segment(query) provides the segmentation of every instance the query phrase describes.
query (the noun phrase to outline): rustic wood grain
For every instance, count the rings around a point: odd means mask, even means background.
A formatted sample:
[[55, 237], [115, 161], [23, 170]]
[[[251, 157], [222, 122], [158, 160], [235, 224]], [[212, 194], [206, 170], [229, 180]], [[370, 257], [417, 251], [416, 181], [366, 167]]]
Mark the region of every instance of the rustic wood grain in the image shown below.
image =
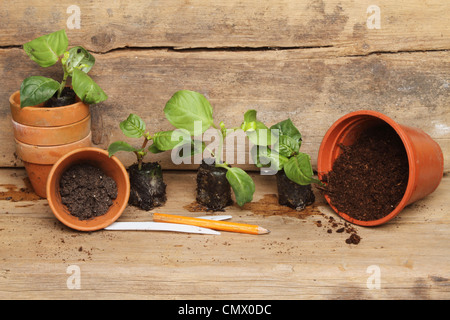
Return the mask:
[[[362, 241], [357, 245], [345, 244], [348, 233], [338, 233], [329, 221], [332, 216], [341, 228], [344, 222], [327, 207], [321, 195], [316, 192], [316, 204], [300, 214], [287, 211], [272, 201], [268, 210], [267, 199], [276, 200], [276, 188], [273, 176], [252, 175], [256, 185], [255, 201], [241, 209], [235, 206], [228, 207], [225, 212], [232, 215], [235, 222], [258, 224], [271, 230], [269, 235], [256, 236], [224, 232], [219, 236], [181, 234], [177, 233], [104, 231], [85, 233], [72, 230], [59, 223], [51, 212], [46, 200], [29, 199], [15, 202], [7, 199], [8, 192], [27, 192], [26, 175], [23, 169], [0, 169], [0, 260], [0, 299], [269, 299], [450, 299], [448, 259], [450, 222], [446, 196], [450, 190], [450, 179], [446, 175], [436, 191], [427, 197], [409, 206], [396, 218], [387, 224], [376, 228], [355, 227]], [[169, 199], [163, 208], [148, 213], [128, 206], [119, 221], [150, 221], [153, 212], [161, 212], [194, 216], [206, 214], [187, 210], [194, 200], [195, 173], [177, 171], [164, 173]], [[67, 267], [77, 265], [81, 272], [81, 288], [69, 290]], [[380, 268], [380, 289], [368, 289], [373, 273], [371, 265]]]
[[[313, 1], [309, 0], [268, 2], [235, 0], [224, 2], [171, 0], [162, 2], [134, 1], [80, 1], [76, 4], [80, 11], [80, 29], [69, 29], [72, 13], [68, 8], [74, 4], [67, 1], [52, 3], [44, 0], [24, 1], [4, 0], [0, 5], [0, 74], [3, 80], [0, 90], [1, 107], [0, 166], [22, 166], [21, 162], [14, 155], [7, 100], [10, 94], [17, 90], [25, 77], [38, 74], [60, 78], [61, 74], [57, 67], [42, 70], [29, 60], [20, 48], [22, 44], [38, 36], [63, 28], [67, 29], [71, 46], [82, 45], [96, 53], [97, 63], [91, 73], [110, 96], [107, 102], [91, 108], [93, 115], [93, 142], [104, 148], [111, 142], [122, 137], [116, 124], [130, 112], [141, 114], [154, 130], [168, 129], [161, 111], [166, 101], [178, 89], [190, 89], [202, 92], [212, 101], [217, 118], [232, 126], [239, 124], [246, 108], [255, 108], [269, 125], [290, 116], [304, 135], [303, 151], [310, 154], [315, 165], [319, 144], [328, 127], [340, 116], [357, 109], [371, 109], [383, 112], [401, 123], [420, 127], [439, 142], [444, 152], [446, 171], [450, 152], [449, 131], [449, 54], [450, 44], [449, 3], [440, 0], [388, 1], [378, 1], [376, 5], [380, 8], [380, 29], [371, 29], [367, 22], [373, 14], [371, 1]], [[167, 168], [194, 168], [194, 166], [174, 167], [167, 153], [155, 157]], [[132, 157], [119, 155], [127, 165], [133, 161]]]
[[[81, 0], [76, 2], [68, 1], [49, 2], [45, 0], [3, 0], [0, 6], [0, 46], [18, 46], [40, 35], [67, 27], [73, 22], [72, 11], [66, 12], [71, 5], [78, 5], [80, 12], [80, 29], [67, 30], [73, 45], [80, 44], [95, 52], [106, 52], [117, 48], [132, 47], [215, 48], [237, 47], [250, 48], [281, 47], [338, 47], [347, 54], [363, 54], [379, 51], [404, 51], [449, 49], [450, 28], [449, 21], [450, 3], [440, 0], [380, 1], [330, 0], [296, 0], [260, 1], [256, 0], [240, 1], [236, 0], [222, 1], [182, 0], [151, 1], [139, 0], [131, 2], [102, 0], [98, 1]], [[374, 13], [369, 7], [376, 4], [380, 9], [380, 29], [368, 29], [367, 22]]]
[[[177, 52], [171, 50], [160, 49], [156, 50], [122, 50], [96, 55], [97, 62], [90, 74], [110, 97], [107, 101], [91, 108], [94, 114], [92, 125], [94, 140], [99, 147], [106, 148], [111, 142], [122, 139], [139, 146], [140, 142], [125, 139], [117, 125], [132, 112], [143, 118], [151, 132], [173, 128], [164, 117], [163, 108], [174, 92], [183, 89], [199, 91], [209, 99], [213, 107], [217, 125], [222, 119], [229, 128], [237, 126], [243, 121], [243, 113], [250, 108], [256, 109], [261, 120], [270, 125], [290, 117], [303, 134], [302, 151], [311, 155], [312, 161], [315, 167], [319, 147], [324, 134], [334, 121], [349, 112], [360, 109], [368, 109], [382, 112], [402, 124], [420, 128], [429, 134], [440, 144], [444, 154], [445, 169], [449, 170], [450, 142], [449, 83], [450, 55], [446, 52], [419, 52], [343, 57], [322, 57], [319, 53], [324, 49], [268, 51], [217, 51], [201, 50]], [[19, 48], [0, 50], [0, 61], [6, 81], [0, 89], [0, 98], [4, 102], [1, 109], [0, 164], [4, 166], [22, 165], [14, 156], [14, 146], [7, 99], [12, 92], [18, 89], [23, 78], [41, 71], [33, 62], [24, 59], [25, 53]], [[146, 159], [161, 161], [164, 168], [171, 169], [195, 168], [196, 166], [175, 166], [170, 159], [170, 151]], [[45, 70], [45, 75], [60, 78], [58, 67], [54, 66]], [[127, 166], [134, 161], [134, 157], [120, 153], [119, 157]], [[246, 169], [254, 169], [253, 165], [245, 165]]]
[[[450, 170], [450, 54], [450, 2], [441, 0], [379, 1], [332, 0], [224, 1], [181, 0], [151, 1], [93, 1], [1, 0], [0, 6], [0, 168], [0, 218], [0, 299], [362, 299], [449, 299], [449, 233], [448, 196], [450, 185], [448, 173], [434, 193], [408, 207], [390, 223], [376, 228], [355, 228], [362, 239], [358, 245], [345, 244], [347, 233], [338, 233], [329, 221], [331, 216], [343, 227], [343, 222], [332, 212], [318, 191], [315, 205], [300, 214], [276, 205], [274, 177], [251, 173], [257, 186], [254, 201], [243, 208], [232, 206], [225, 210], [237, 222], [258, 224], [271, 230], [270, 235], [254, 236], [222, 232], [220, 236], [191, 235], [159, 232], [76, 232], [60, 224], [53, 216], [46, 200], [40, 199], [32, 192], [23, 168], [9, 168], [23, 165], [15, 155], [8, 98], [28, 75], [42, 75], [61, 79], [59, 66], [41, 69], [24, 54], [22, 44], [41, 35], [66, 27], [71, 46], [83, 45], [98, 59], [90, 74], [110, 96], [106, 102], [91, 107], [93, 140], [101, 149], [118, 139], [125, 139], [117, 126], [131, 111], [142, 116], [151, 132], [172, 128], [163, 115], [164, 104], [176, 90], [185, 89], [200, 91], [212, 102], [216, 123], [223, 120], [229, 128], [240, 124], [245, 109], [257, 108], [259, 117], [269, 125], [290, 117], [303, 133], [302, 151], [310, 154], [315, 168], [321, 139], [331, 124], [346, 113], [360, 109], [380, 111], [402, 124], [421, 128], [435, 139], [443, 149], [445, 171]], [[160, 212], [193, 216], [205, 214], [191, 211], [194, 206], [195, 172], [164, 171], [169, 199]], [[151, 213], [127, 207], [121, 221], [151, 221]], [[81, 290], [69, 290], [67, 268], [72, 265], [80, 266]], [[68, 7], [75, 4], [80, 8], [80, 29], [67, 29]], [[381, 13], [380, 29], [370, 29], [367, 24], [370, 5], [378, 5]], [[165, 169], [195, 169], [197, 165], [173, 166], [168, 152], [146, 160], [159, 160]], [[369, 266], [380, 267], [381, 289], [368, 289]], [[135, 160], [121, 152], [118, 157], [128, 166]], [[243, 165], [247, 169], [256, 169], [251, 165]]]

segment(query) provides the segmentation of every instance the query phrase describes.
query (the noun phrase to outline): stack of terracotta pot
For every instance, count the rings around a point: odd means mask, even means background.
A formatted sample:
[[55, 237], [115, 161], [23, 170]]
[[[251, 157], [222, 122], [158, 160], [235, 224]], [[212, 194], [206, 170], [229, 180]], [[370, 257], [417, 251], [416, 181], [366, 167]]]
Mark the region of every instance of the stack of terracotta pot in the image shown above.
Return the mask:
[[78, 148], [91, 146], [91, 131], [89, 106], [84, 103], [79, 101], [74, 104], [66, 106], [53, 108], [48, 108], [41, 105], [20, 108], [20, 92], [18, 91], [10, 96], [10, 106], [16, 146], [16, 154], [23, 162], [29, 178], [36, 194], [46, 199], [46, 184], [48, 175], [54, 163], [64, 155], [73, 150]]

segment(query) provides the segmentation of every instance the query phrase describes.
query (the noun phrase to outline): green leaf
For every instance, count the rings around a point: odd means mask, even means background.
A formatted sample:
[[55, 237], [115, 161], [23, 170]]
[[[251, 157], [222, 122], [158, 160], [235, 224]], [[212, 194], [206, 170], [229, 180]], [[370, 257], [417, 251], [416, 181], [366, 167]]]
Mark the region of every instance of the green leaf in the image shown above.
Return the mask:
[[80, 70], [75, 68], [72, 75], [72, 83], [73, 89], [77, 95], [81, 100], [87, 104], [95, 104], [106, 100], [108, 97], [102, 89], [84, 72]]
[[[240, 127], [243, 131], [247, 132], [248, 131], [253, 131], [256, 129], [257, 123], [257, 111], [252, 109], [245, 112], [244, 117], [244, 121], [241, 125]], [[262, 128], [268, 128], [261, 122], [259, 122], [259, 127]]]
[[281, 170], [289, 159], [281, 155], [275, 151], [270, 149], [269, 147], [264, 146], [260, 146], [254, 145], [251, 150], [251, 155], [254, 162], [257, 167], [270, 167], [277, 171]]
[[227, 168], [226, 177], [232, 188], [235, 195], [236, 201], [239, 206], [243, 206], [246, 203], [252, 201], [255, 190], [255, 185], [253, 181], [249, 175], [243, 170], [234, 166], [233, 168]]
[[316, 179], [312, 178], [313, 174], [313, 171], [311, 166], [310, 159], [309, 155], [303, 153], [299, 153], [299, 154], [289, 159], [289, 160], [284, 166], [284, 171], [287, 177], [292, 181], [300, 185], [307, 185], [317, 181]]
[[116, 152], [121, 151], [131, 152], [138, 151], [138, 149], [136, 149], [127, 143], [122, 141], [118, 141], [113, 143], [108, 147], [109, 158], [110, 157], [116, 153]]
[[61, 61], [65, 67], [66, 72], [70, 75], [72, 74], [74, 67], [86, 73], [90, 71], [92, 67], [95, 63], [95, 57], [90, 54], [87, 50], [80, 46], [77, 46], [72, 48], [68, 51], [64, 53], [64, 56]]
[[134, 114], [130, 114], [127, 119], [121, 122], [119, 126], [125, 136], [133, 138], [138, 138], [142, 137], [145, 133], [146, 126], [144, 122], [138, 115]]
[[249, 139], [253, 144], [257, 145], [266, 146], [271, 145], [275, 140], [276, 142], [276, 137], [272, 134], [271, 130], [261, 122], [257, 121], [255, 122], [250, 123], [247, 125], [251, 125], [254, 129], [247, 129], [246, 133]]
[[52, 79], [40, 76], [32, 76], [27, 78], [22, 82], [20, 90], [20, 98], [21, 108], [28, 106], [34, 106], [38, 104], [46, 101], [52, 97], [59, 88], [60, 84], [56, 81]]
[[253, 110], [248, 110], [244, 115], [244, 121], [247, 123], [256, 122], [257, 120], [257, 116], [256, 118], [257, 111], [252, 109]]
[[65, 52], [68, 46], [68, 39], [66, 33], [64, 29], [62, 29], [53, 33], [39, 37], [23, 45], [24, 50], [32, 60], [39, 64], [42, 67], [48, 67], [54, 65], [58, 61], [60, 56]]
[[290, 119], [286, 119], [286, 120], [280, 122], [272, 126], [270, 129], [278, 129], [279, 131], [280, 136], [284, 135], [289, 137], [295, 140], [300, 143], [300, 142], [302, 138], [301, 134], [297, 128], [294, 125]]
[[245, 131], [249, 139], [253, 144], [265, 146], [270, 145], [275, 141], [275, 137], [272, 134], [267, 126], [262, 122], [257, 120], [257, 111], [252, 109], [247, 111], [244, 115], [244, 122], [242, 123], [240, 128]]
[[153, 135], [153, 139], [154, 143], [158, 150], [164, 151], [171, 150], [176, 147], [191, 142], [191, 137], [188, 131], [181, 129], [176, 129], [178, 130], [164, 131], [158, 132]]
[[180, 158], [184, 158], [193, 156], [200, 153], [203, 153], [206, 147], [205, 143], [199, 140], [191, 140], [191, 141], [175, 148], [174, 149], [176, 155]]
[[153, 144], [148, 148], [148, 151], [152, 152], [153, 154], [157, 154], [165, 151], [162, 150], [160, 150], [155, 146], [157, 145]]
[[[169, 122], [177, 128], [188, 130], [191, 135], [197, 135], [206, 131], [213, 123], [212, 108], [208, 100], [201, 94], [197, 92], [186, 90], [182, 90], [177, 92], [176, 92], [166, 104], [164, 110], [165, 115]], [[195, 132], [195, 121], [201, 121], [201, 132]]]
[[284, 135], [280, 135], [277, 143], [274, 147], [275, 149], [278, 148], [278, 152], [283, 156], [288, 157], [288, 158], [299, 152], [300, 146], [300, 144], [295, 139], [290, 137], [291, 136]]

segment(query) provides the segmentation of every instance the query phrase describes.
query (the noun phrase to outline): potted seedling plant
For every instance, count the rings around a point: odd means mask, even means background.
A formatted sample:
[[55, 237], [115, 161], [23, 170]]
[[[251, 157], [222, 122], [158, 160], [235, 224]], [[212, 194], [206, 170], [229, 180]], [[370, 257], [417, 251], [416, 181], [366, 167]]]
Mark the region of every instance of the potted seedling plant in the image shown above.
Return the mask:
[[202, 146], [202, 149], [208, 149], [210, 154], [210, 158], [203, 159], [197, 174], [197, 192], [196, 199], [199, 204], [205, 206], [208, 210], [215, 211], [223, 211], [226, 206], [232, 204], [231, 192], [230, 187], [233, 191], [236, 202], [240, 207], [246, 203], [252, 201], [255, 188], [254, 182], [248, 174], [240, 168], [231, 166], [222, 160], [222, 146], [227, 133], [227, 130], [222, 120], [218, 126], [214, 123], [213, 110], [209, 101], [200, 93], [194, 91], [182, 90], [175, 93], [165, 105], [164, 112], [169, 122], [175, 127], [184, 130], [190, 135], [195, 137], [202, 134], [210, 128], [217, 131], [219, 138], [219, 151], [213, 152], [206, 147]]
[[[146, 129], [146, 125], [142, 118], [135, 114], [130, 114], [127, 119], [121, 122], [119, 126], [123, 134], [130, 138], [139, 139], [143, 142], [137, 148], [124, 141], [115, 141], [108, 147], [109, 157], [120, 151], [131, 152], [135, 154], [137, 161], [127, 168], [130, 180], [130, 191], [129, 204], [140, 208], [147, 211], [162, 205], [166, 202], [166, 184], [164, 183], [161, 165], [157, 162], [144, 162], [144, 159], [149, 152], [154, 154], [174, 149], [180, 144], [180, 139], [173, 139], [173, 131], [162, 131], [151, 134]], [[178, 136], [182, 138], [181, 143], [186, 139], [190, 139], [190, 135], [186, 137]]]
[[27, 55], [40, 66], [46, 68], [54, 65], [60, 61], [63, 73], [61, 82], [47, 77], [34, 75], [27, 78], [22, 82], [20, 89], [10, 96], [10, 106], [16, 144], [16, 153], [23, 161], [29, 177], [35, 190], [38, 195], [45, 197], [45, 186], [48, 174], [53, 164], [63, 155], [75, 148], [90, 146], [90, 119], [89, 104], [94, 104], [106, 100], [107, 96], [88, 74], [96, 60], [87, 50], [80, 46], [76, 46], [68, 49], [68, 40], [65, 30], [60, 30], [55, 32], [42, 36], [24, 44], [23, 48]]
[[289, 118], [274, 125], [269, 128], [256, 118], [256, 110], [248, 110], [244, 116], [244, 121], [241, 126], [248, 136], [254, 145], [251, 152], [254, 162], [257, 167], [270, 167], [272, 173], [276, 173], [279, 204], [284, 205], [298, 210], [302, 210], [307, 206], [315, 202], [315, 197], [311, 187], [312, 182], [321, 185], [319, 180], [314, 178], [311, 164], [310, 155], [300, 152], [302, 135]]

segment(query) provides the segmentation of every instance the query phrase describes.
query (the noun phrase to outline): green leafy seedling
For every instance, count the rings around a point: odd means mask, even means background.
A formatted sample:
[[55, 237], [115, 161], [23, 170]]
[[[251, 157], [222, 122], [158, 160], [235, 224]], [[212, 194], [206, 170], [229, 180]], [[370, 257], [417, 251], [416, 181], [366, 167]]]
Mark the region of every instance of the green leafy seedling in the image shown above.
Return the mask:
[[[220, 146], [222, 146], [225, 138], [227, 130], [223, 122], [220, 122], [219, 127], [214, 124], [213, 111], [211, 104], [202, 94], [194, 91], [182, 90], [175, 93], [166, 104], [164, 111], [167, 119], [174, 127], [186, 130], [189, 134], [194, 136], [203, 133], [211, 127], [219, 131], [221, 139]], [[216, 153], [210, 152], [214, 158], [216, 167], [221, 167], [227, 169], [226, 177], [232, 188], [238, 205], [242, 206], [246, 203], [252, 201], [255, 190], [255, 184], [249, 175], [242, 169], [235, 167], [231, 167], [226, 163], [222, 162], [221, 157], [221, 152]], [[200, 124], [201, 132], [195, 132], [196, 126], [196, 122]]]
[[96, 84], [92, 78], [87, 75], [95, 63], [95, 58], [87, 50], [80, 46], [74, 47], [68, 50], [68, 39], [65, 30], [63, 29], [37, 38], [23, 45], [23, 49], [32, 60], [42, 67], [48, 67], [53, 65], [60, 61], [63, 69], [63, 78], [61, 82], [42, 76], [31, 76], [27, 78], [22, 82], [20, 90], [20, 104], [21, 108], [36, 105], [46, 101], [52, 97], [57, 93], [57, 97], [60, 98], [68, 78], [72, 77], [72, 87], [77, 96], [84, 102], [88, 104], [95, 104], [105, 100], [108, 98], [102, 89]]
[[[174, 131], [163, 131], [154, 133], [153, 135], [146, 131], [146, 123], [137, 115], [131, 113], [126, 120], [122, 121], [119, 126], [124, 135], [130, 138], [143, 139], [142, 145], [139, 147], [134, 147], [128, 143], [123, 141], [117, 141], [112, 143], [108, 148], [108, 152], [110, 157], [119, 151], [132, 152], [136, 155], [137, 159], [138, 169], [141, 171], [144, 157], [150, 152], [156, 154], [165, 151], [171, 150], [177, 147], [181, 147], [186, 143], [191, 143], [190, 136], [188, 133], [182, 130], [177, 131], [177, 135], [173, 135]], [[153, 142], [148, 148], [147, 145], [151, 141]], [[176, 140], [172, 138], [176, 136]]]
[[[256, 110], [248, 110], [244, 116], [244, 121], [240, 126], [247, 134], [249, 138], [255, 145], [251, 153], [254, 159], [255, 164], [259, 167], [270, 166], [277, 170], [283, 170], [288, 178], [292, 181], [300, 185], [307, 185], [313, 183], [323, 185], [318, 179], [313, 178], [314, 173], [311, 164], [310, 155], [300, 152], [302, 140], [302, 135], [289, 118], [274, 125], [269, 128], [256, 119]], [[271, 137], [267, 139], [263, 139], [260, 137]]]

